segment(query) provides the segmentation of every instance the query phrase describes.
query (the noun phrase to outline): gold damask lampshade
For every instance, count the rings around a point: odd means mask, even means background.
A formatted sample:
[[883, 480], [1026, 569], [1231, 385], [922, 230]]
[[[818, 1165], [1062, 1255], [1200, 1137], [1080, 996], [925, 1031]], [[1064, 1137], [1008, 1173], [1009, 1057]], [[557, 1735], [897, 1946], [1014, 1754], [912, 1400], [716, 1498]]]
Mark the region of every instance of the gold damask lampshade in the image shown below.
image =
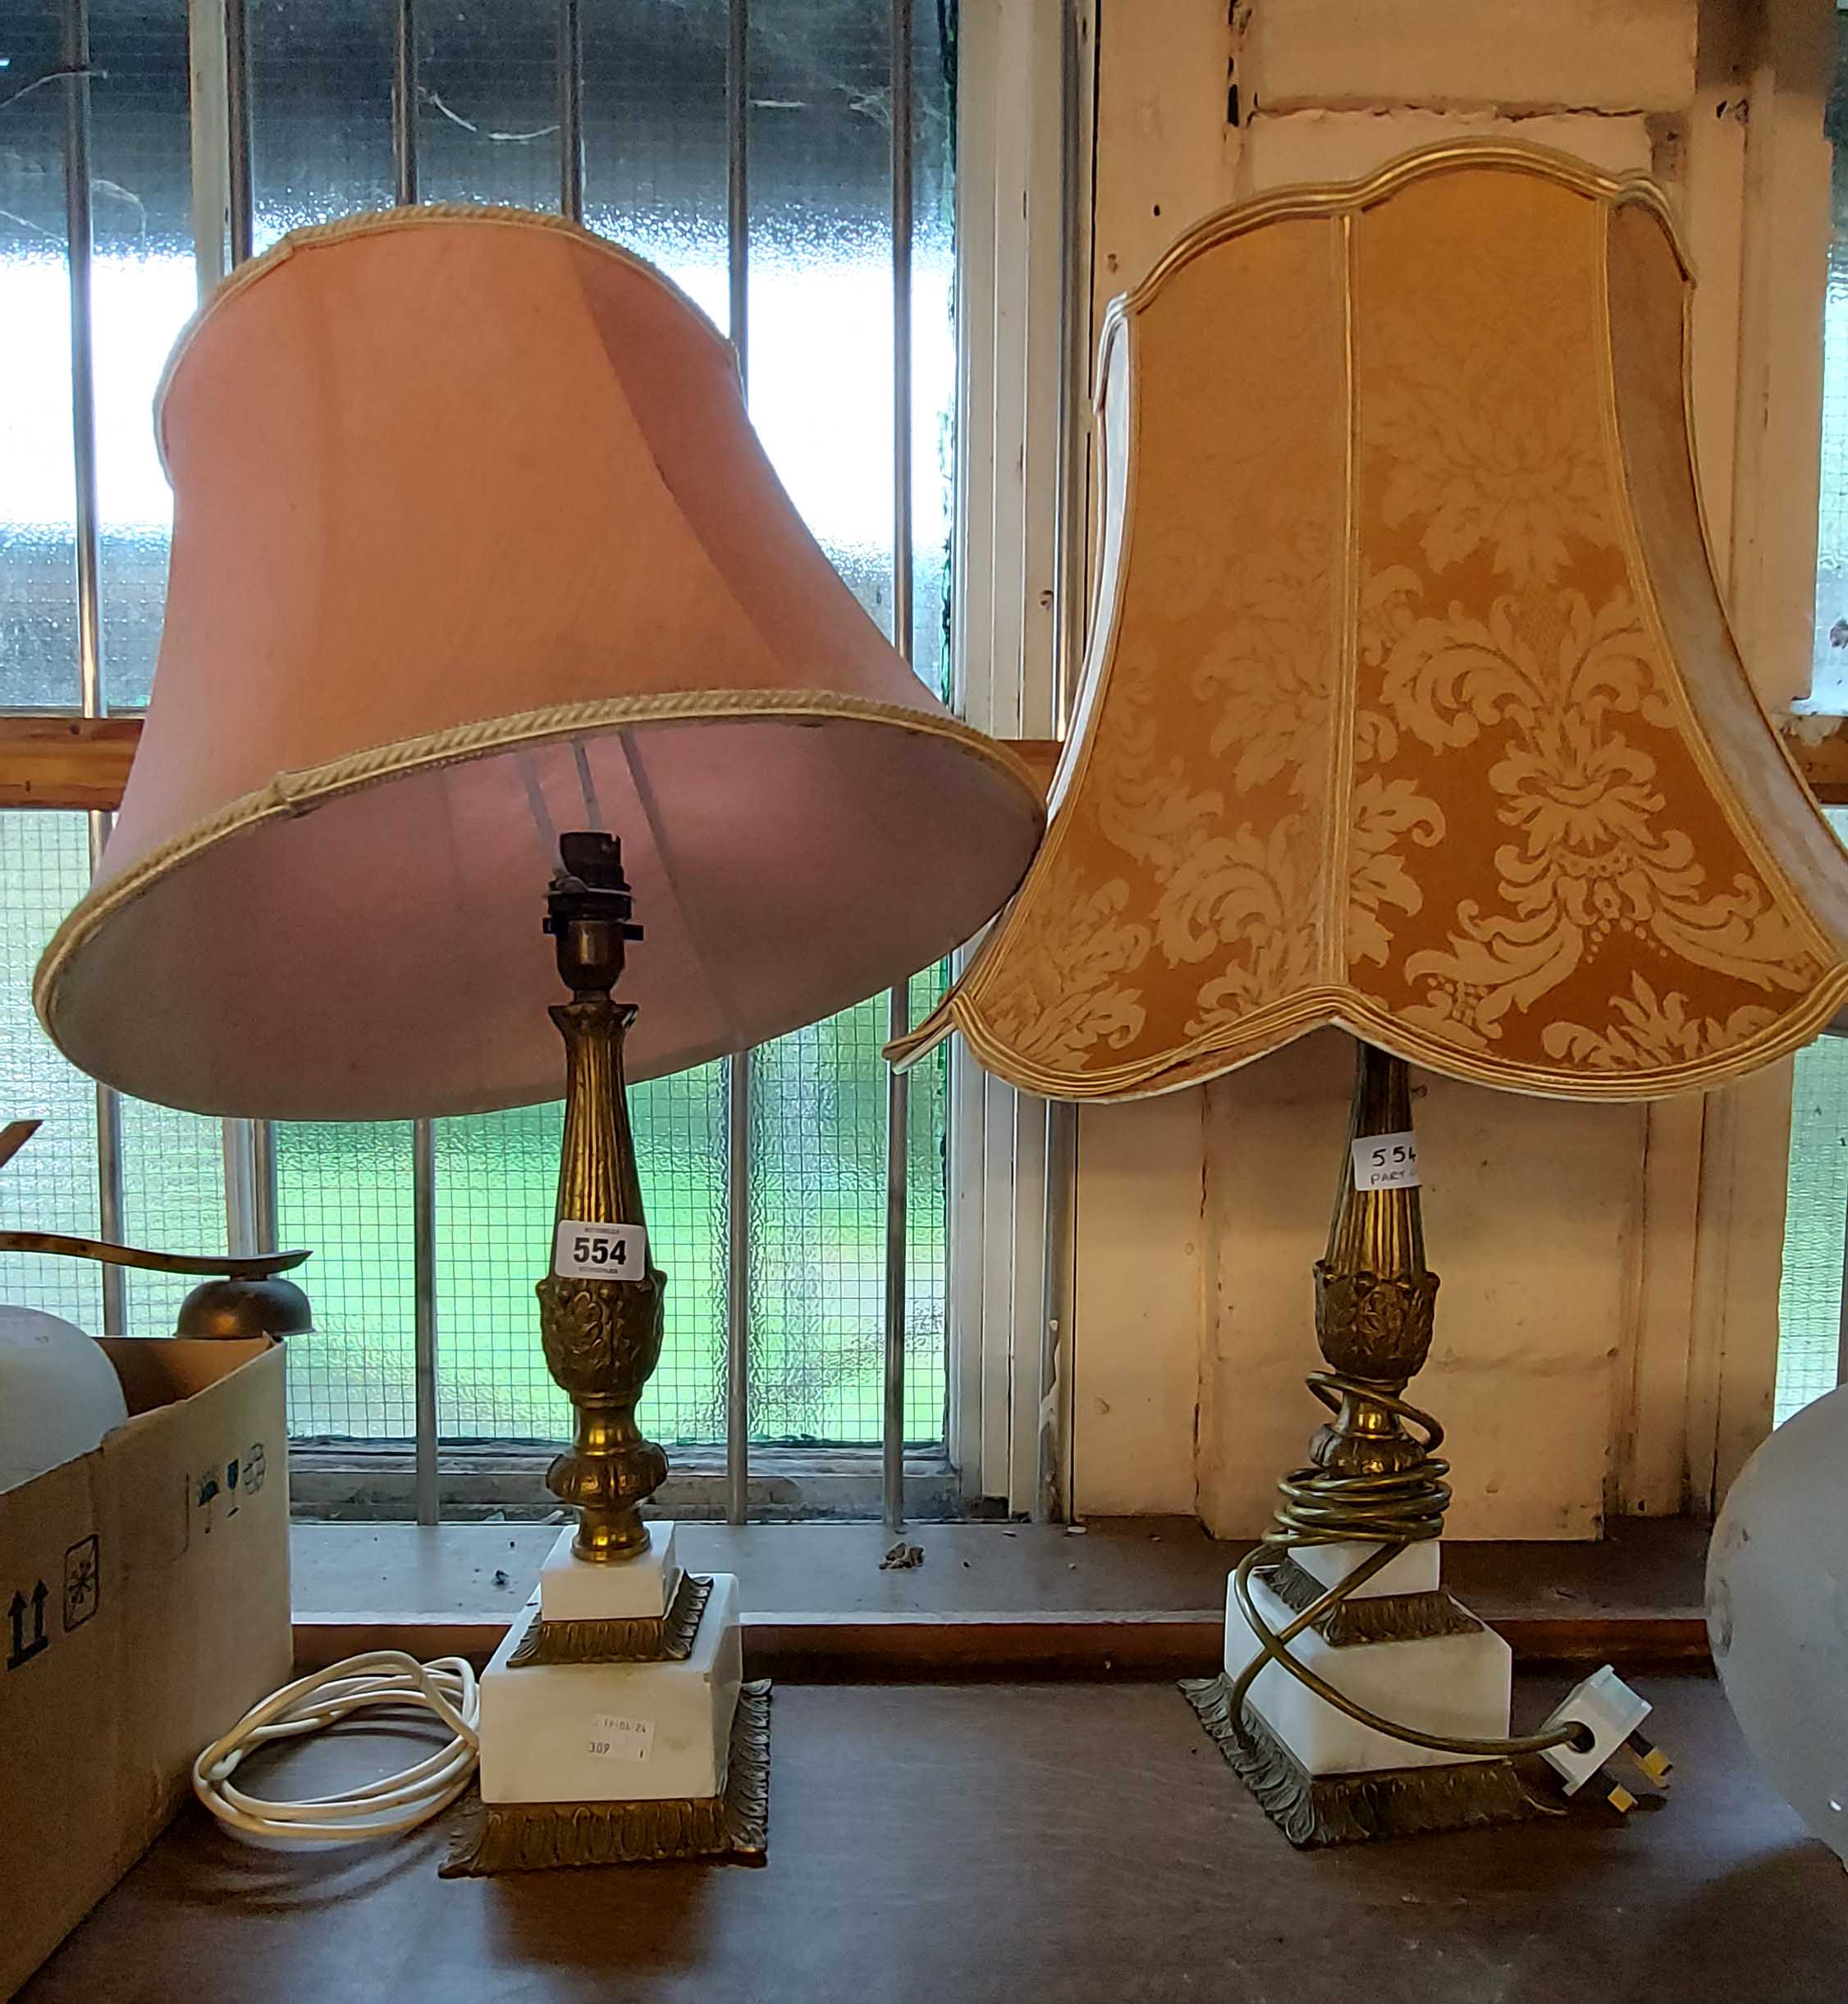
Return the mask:
[[1689, 271], [1663, 199], [1645, 180], [1610, 181], [1558, 155], [1485, 144], [1416, 154], [1361, 185], [1286, 191], [1213, 218], [1179, 242], [1109, 316], [1101, 356], [1102, 532], [1091, 652], [1045, 842], [1022, 890], [958, 987], [903, 1048], [915, 1055], [954, 1025], [990, 1069], [1032, 1091], [1073, 1099], [1123, 1098], [1201, 1082], [1329, 1023], [1439, 1073], [1523, 1091], [1591, 1099], [1652, 1096], [1722, 1082], [1812, 1039], [1848, 991], [1848, 869], [1754, 695], [1728, 629], [1703, 537], [1684, 393]]
[[1359, 185], [1287, 190], [1207, 221], [1109, 313], [1100, 364], [1101, 532], [1090, 650], [1042, 847], [1018, 894], [940, 1009], [892, 1054], [903, 1064], [956, 1027], [986, 1067], [1026, 1090], [1069, 1100], [1122, 1099], [1203, 1082], [1329, 1024], [1361, 1040], [1351, 1125], [1312, 1299], [1324, 1366], [1309, 1382], [1329, 1416], [1281, 1488], [1274, 1526], [1232, 1577], [1224, 1674], [1188, 1686], [1201, 1719], [1285, 1832], [1302, 1845], [1513, 1819], [1535, 1809], [1513, 1759], [1544, 1755], [1567, 1783], [1631, 1801], [1603, 1763], [1625, 1743], [1657, 1782], [1666, 1765], [1635, 1730], [1649, 1707], [1601, 1672], [1537, 1734], [1509, 1737], [1507, 1649], [1441, 1588], [1437, 1553], [1450, 1492], [1439, 1423], [1404, 1397], [1430, 1349], [1439, 1280], [1425, 1263], [1409, 1063], [1491, 1087], [1587, 1099], [1634, 1099], [1719, 1084], [1815, 1036], [1848, 991], [1848, 867], [1752, 693], [1714, 584], [1696, 493], [1685, 386], [1689, 270], [1662, 194], [1537, 150], [1482, 144], [1429, 149]]

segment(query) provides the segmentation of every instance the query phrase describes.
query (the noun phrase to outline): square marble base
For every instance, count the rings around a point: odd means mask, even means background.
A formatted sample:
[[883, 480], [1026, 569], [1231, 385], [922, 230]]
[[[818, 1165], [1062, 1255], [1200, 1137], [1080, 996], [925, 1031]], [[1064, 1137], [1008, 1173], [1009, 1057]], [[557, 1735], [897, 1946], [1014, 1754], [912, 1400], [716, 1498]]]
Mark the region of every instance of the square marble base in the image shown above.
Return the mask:
[[615, 1563], [597, 1562], [576, 1558], [572, 1552], [574, 1528], [563, 1530], [540, 1570], [539, 1597], [542, 1618], [549, 1622], [661, 1618], [671, 1605], [682, 1569], [676, 1555], [674, 1524], [656, 1520], [648, 1523], [648, 1550]]
[[531, 1625], [540, 1617], [540, 1597], [535, 1595], [494, 1654], [480, 1685], [480, 1795], [486, 1804], [576, 1804], [718, 1797], [725, 1792], [727, 1755], [743, 1674], [737, 1576], [722, 1573], [716, 1576], [691, 1651], [684, 1659], [622, 1663], [508, 1664]]
[[[1370, 1711], [1420, 1730], [1471, 1738], [1503, 1737], [1509, 1729], [1512, 1651], [1494, 1631], [1480, 1626], [1470, 1632], [1333, 1645], [1311, 1629], [1288, 1645], [1296, 1659]], [[1249, 1706], [1293, 1761], [1311, 1777], [1443, 1766], [1464, 1757], [1411, 1746], [1353, 1722], [1273, 1663], [1253, 1680]], [[1255, 1638], [1228, 1582], [1224, 1663], [1228, 1679], [1236, 1677], [1259, 1652]], [[1279, 1631], [1294, 1618], [1291, 1608], [1258, 1576], [1251, 1582], [1253, 1601], [1268, 1627]], [[1397, 1560], [1379, 1576], [1397, 1593], [1425, 1590], [1402, 1585]], [[1434, 1540], [1414, 1579], [1437, 1576]], [[1306, 1571], [1319, 1554], [1306, 1548], [1296, 1555]]]

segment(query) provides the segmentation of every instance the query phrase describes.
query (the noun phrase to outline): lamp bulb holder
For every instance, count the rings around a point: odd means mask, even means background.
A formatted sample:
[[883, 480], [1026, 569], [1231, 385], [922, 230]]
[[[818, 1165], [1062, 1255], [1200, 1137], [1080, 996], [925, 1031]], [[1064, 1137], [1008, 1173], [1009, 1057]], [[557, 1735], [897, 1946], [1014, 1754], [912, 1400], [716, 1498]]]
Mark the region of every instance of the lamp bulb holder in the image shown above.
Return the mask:
[[559, 974], [576, 998], [610, 995], [624, 970], [626, 945], [643, 940], [643, 928], [632, 921], [633, 902], [630, 886], [623, 872], [620, 838], [603, 831], [574, 831], [560, 837], [560, 862], [553, 873], [547, 891], [547, 913], [542, 929], [555, 940]]

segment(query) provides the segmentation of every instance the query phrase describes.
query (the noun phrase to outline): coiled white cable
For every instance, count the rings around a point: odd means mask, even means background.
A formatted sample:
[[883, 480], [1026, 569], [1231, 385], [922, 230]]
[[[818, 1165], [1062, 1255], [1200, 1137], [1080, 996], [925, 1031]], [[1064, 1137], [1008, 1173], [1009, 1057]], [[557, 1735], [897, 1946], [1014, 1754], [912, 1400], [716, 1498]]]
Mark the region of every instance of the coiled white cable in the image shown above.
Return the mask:
[[[404, 1834], [440, 1812], [466, 1789], [478, 1762], [479, 1700], [475, 1673], [464, 1660], [452, 1656], [423, 1663], [400, 1650], [379, 1650], [355, 1656], [282, 1687], [247, 1712], [227, 1733], [202, 1751], [193, 1766], [193, 1791], [221, 1824], [248, 1837], [301, 1843], [361, 1842]], [[427, 1709], [448, 1726], [451, 1736], [440, 1750], [409, 1768], [350, 1790], [298, 1800], [253, 1797], [236, 1788], [230, 1779], [245, 1756], [272, 1741], [309, 1735], [363, 1710], [377, 1708]]]

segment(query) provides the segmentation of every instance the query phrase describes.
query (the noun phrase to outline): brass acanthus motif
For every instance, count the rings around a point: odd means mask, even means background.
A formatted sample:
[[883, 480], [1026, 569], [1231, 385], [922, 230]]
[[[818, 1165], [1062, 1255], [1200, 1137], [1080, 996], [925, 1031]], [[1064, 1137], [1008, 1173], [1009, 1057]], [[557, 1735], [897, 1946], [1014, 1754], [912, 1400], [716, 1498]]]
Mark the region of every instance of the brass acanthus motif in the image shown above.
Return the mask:
[[[1448, 1592], [1439, 1591], [1353, 1597], [1338, 1603], [1311, 1624], [1325, 1642], [1335, 1648], [1477, 1633], [1484, 1625]], [[1269, 1588], [1292, 1614], [1304, 1613], [1325, 1598], [1327, 1588], [1288, 1553], [1274, 1567], [1257, 1569], [1254, 1576]]]
[[1331, 1270], [1325, 1261], [1316, 1262], [1316, 1332], [1322, 1352], [1335, 1370], [1361, 1378], [1402, 1383], [1422, 1368], [1431, 1345], [1439, 1276], [1431, 1273], [1383, 1275], [1375, 1273]]
[[552, 1804], [473, 1804], [440, 1874], [446, 1877], [485, 1875], [507, 1871], [706, 1857], [757, 1864], [766, 1861], [768, 1819], [770, 1685], [766, 1680], [743, 1685], [734, 1718], [725, 1791], [715, 1797]]
[[1224, 1756], [1292, 1844], [1311, 1849], [1384, 1837], [1403, 1837], [1492, 1826], [1527, 1819], [1538, 1813], [1510, 1760], [1494, 1759], [1335, 1775], [1310, 1775], [1247, 1705], [1240, 1731], [1231, 1712], [1232, 1680], [1223, 1675], [1182, 1681], [1181, 1689]]
[[691, 1653], [713, 1585], [712, 1577], [682, 1573], [672, 1605], [665, 1617], [533, 1622], [507, 1662], [510, 1668], [555, 1663], [597, 1663], [684, 1660]]
[[643, 1282], [614, 1283], [551, 1275], [537, 1284], [544, 1351], [551, 1375], [571, 1396], [625, 1393], [632, 1385], [638, 1398], [656, 1367], [663, 1338], [665, 1276], [652, 1270]]

